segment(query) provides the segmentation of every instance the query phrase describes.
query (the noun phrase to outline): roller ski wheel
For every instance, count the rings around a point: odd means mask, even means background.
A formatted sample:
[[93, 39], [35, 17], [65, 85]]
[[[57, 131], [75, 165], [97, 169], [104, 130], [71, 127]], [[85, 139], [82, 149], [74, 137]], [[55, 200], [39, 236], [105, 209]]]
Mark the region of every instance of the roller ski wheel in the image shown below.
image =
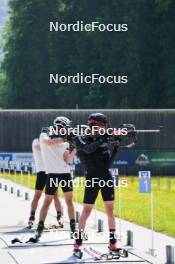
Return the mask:
[[25, 242], [27, 243], [38, 243], [39, 241], [39, 237], [36, 235], [35, 237], [31, 237], [28, 241]]
[[119, 259], [121, 257], [127, 258], [128, 256], [128, 251], [122, 248], [118, 248], [116, 244], [112, 245], [114, 244], [110, 244], [109, 247], [109, 253], [112, 255], [117, 257], [118, 255]]
[[15, 238], [11, 240], [11, 243], [14, 244], [18, 243], [22, 243], [22, 241], [20, 239], [16, 238]]
[[73, 256], [79, 259], [81, 259], [83, 255], [83, 253], [81, 249], [81, 246], [76, 244], [74, 245]]

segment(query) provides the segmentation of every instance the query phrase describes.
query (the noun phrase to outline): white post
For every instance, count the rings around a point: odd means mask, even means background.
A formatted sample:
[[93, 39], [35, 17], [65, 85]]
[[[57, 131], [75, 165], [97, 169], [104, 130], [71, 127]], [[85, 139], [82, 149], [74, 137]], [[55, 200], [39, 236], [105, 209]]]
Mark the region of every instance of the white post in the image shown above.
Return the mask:
[[30, 177], [31, 175], [29, 170], [28, 173], [27, 182], [27, 186], [30, 190]]
[[122, 216], [122, 212], [121, 197], [121, 192], [120, 181], [119, 179], [118, 194], [118, 203], [119, 217], [119, 241], [123, 240], [122, 239], [122, 225], [121, 220]]
[[76, 206], [75, 204], [76, 208], [77, 211], [77, 209], [78, 205], [77, 207], [78, 199], [78, 194], [77, 190], [79, 179], [78, 181], [78, 177], [75, 177], [74, 179], [74, 171], [75, 170], [71, 169], [71, 173], [72, 181], [74, 180], [75, 186], [75, 198]]
[[17, 183], [17, 179], [16, 170], [15, 168], [14, 175], [14, 179], [15, 185]]
[[94, 211], [94, 227], [93, 225], [94, 229], [97, 229], [97, 211], [96, 204], [95, 202]]
[[20, 185], [24, 184], [23, 183], [23, 178], [22, 171], [21, 169], [20, 176]]
[[22, 196], [23, 194], [23, 173], [21, 169], [20, 179], [21, 191]]
[[150, 197], [150, 215], [151, 231], [151, 245], [150, 254], [153, 256], [157, 256], [155, 255], [154, 240], [154, 196], [152, 191], [151, 190]]

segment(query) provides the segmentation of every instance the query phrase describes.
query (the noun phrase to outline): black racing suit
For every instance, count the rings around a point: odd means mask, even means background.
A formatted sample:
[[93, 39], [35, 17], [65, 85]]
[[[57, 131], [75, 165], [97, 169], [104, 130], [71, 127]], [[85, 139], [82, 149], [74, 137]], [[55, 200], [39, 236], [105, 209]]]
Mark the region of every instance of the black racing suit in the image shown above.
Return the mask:
[[80, 136], [75, 138], [75, 142], [77, 150], [77, 153], [84, 166], [87, 173], [86, 177], [86, 181], [84, 199], [84, 204], [94, 204], [98, 195], [100, 189], [102, 195], [103, 201], [114, 201], [114, 181], [109, 171], [109, 167], [110, 168], [115, 158], [117, 151], [118, 147], [113, 147], [111, 150], [110, 145], [104, 144], [99, 140], [95, 140], [91, 137], [84, 137]]

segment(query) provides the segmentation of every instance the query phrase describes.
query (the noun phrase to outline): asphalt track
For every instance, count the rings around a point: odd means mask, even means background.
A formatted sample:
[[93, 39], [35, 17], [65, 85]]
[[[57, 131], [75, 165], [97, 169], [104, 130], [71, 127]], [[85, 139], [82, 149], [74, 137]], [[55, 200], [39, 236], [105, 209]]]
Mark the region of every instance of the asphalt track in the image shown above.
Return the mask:
[[[39, 242], [35, 244], [26, 244], [25, 242], [34, 234], [36, 226], [33, 230], [26, 230], [25, 226], [30, 208], [30, 202], [25, 200], [23, 197], [18, 197], [14, 194], [11, 194], [3, 189], [0, 189], [0, 191], [1, 220], [0, 221], [0, 259], [2, 264], [40, 264], [83, 263], [153, 263], [162, 264], [154, 258], [149, 257], [146, 254], [138, 253], [136, 249], [129, 247], [130, 248], [125, 247], [126, 241], [121, 241], [119, 246], [127, 248], [129, 252], [128, 258], [121, 258], [118, 260], [105, 260], [95, 261], [90, 255], [83, 251], [83, 258], [80, 260], [72, 256], [72, 253], [74, 240], [70, 239], [69, 228], [68, 222], [65, 221], [64, 228], [56, 231], [44, 232]], [[107, 240], [98, 233], [96, 229], [92, 228], [92, 223], [88, 226], [87, 231], [94, 236], [85, 241], [83, 247], [87, 249], [92, 248], [102, 253], [107, 253]], [[46, 224], [54, 224], [56, 220], [53, 214], [53, 207], [47, 218]], [[16, 237], [23, 241], [24, 243], [12, 244], [10, 241]], [[68, 220], [66, 214], [65, 216], [66, 220]], [[43, 203], [40, 200], [40, 205]]]
[[[78, 259], [72, 256], [73, 240], [69, 239], [59, 239], [59, 232], [62, 233], [65, 231], [59, 231], [47, 233], [44, 233], [42, 237], [40, 242], [35, 244], [11, 244], [11, 241], [14, 237], [14, 233], [15, 227], [9, 227], [7, 228], [1, 228], [0, 232], [1, 238], [1, 250], [5, 251], [11, 258], [12, 261], [6, 263], [16, 263], [20, 264], [24, 263], [27, 264], [31, 263], [31, 259], [33, 264], [37, 264], [42, 263], [42, 264], [61, 263], [115, 263], [151, 263], [138, 256], [130, 249], [131, 251], [128, 258], [122, 258], [116, 261], [111, 260], [109, 261], [102, 260], [100, 261], [94, 261], [92, 257], [91, 257], [85, 252], [83, 252], [83, 256], [82, 260], [78, 260]], [[92, 247], [100, 252], [107, 253], [107, 243], [100, 241], [97, 237], [97, 241], [90, 241], [84, 242], [84, 248], [88, 248]], [[24, 242], [29, 239], [33, 233], [32, 232], [24, 233], [17, 233], [18, 235], [17, 237], [24, 241]]]

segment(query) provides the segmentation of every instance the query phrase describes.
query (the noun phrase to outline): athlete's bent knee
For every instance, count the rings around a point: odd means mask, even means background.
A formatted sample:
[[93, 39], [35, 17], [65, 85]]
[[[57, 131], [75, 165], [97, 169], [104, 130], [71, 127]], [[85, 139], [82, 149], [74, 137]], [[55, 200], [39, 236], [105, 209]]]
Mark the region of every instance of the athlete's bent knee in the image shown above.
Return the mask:
[[35, 200], [39, 200], [42, 194], [42, 192], [38, 191], [36, 191], [34, 197]]

